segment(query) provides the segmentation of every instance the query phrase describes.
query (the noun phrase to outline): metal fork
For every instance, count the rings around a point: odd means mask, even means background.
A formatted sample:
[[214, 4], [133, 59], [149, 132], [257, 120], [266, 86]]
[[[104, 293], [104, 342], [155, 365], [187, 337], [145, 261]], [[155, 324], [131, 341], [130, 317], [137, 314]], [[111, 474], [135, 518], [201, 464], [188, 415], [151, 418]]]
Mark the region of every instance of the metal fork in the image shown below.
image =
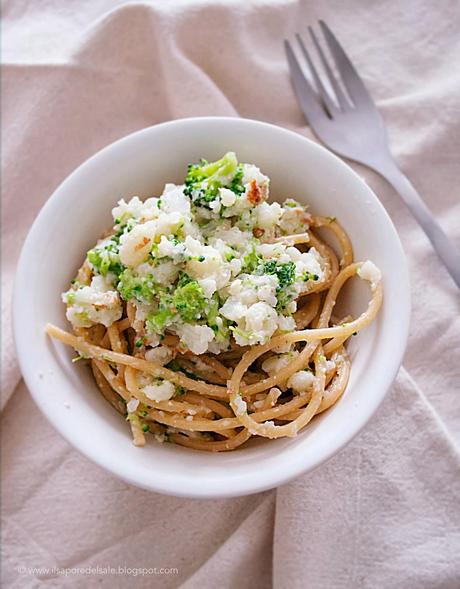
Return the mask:
[[300, 50], [305, 59], [314, 83], [314, 87], [305, 76], [289, 41], [285, 40], [285, 47], [293, 85], [300, 106], [311, 128], [322, 142], [337, 154], [365, 165], [374, 170], [387, 180], [401, 197], [430, 240], [434, 248], [455, 282], [460, 289], [460, 253], [450, 241], [439, 224], [408, 179], [399, 169], [390, 152], [384, 124], [375, 104], [350, 60], [333, 34], [325, 23], [320, 20], [319, 24], [338, 73], [337, 78], [312, 28], [308, 26], [310, 35], [332, 91], [326, 89], [306, 47], [300, 35], [296, 35]]

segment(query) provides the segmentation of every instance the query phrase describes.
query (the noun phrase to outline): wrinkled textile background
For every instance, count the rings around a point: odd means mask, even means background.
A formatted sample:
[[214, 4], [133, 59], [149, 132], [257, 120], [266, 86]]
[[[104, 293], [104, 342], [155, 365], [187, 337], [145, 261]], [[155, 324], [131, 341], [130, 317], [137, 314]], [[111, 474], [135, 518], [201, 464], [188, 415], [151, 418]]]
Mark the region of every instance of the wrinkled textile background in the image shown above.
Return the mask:
[[[281, 40], [322, 17], [329, 23], [363, 75], [387, 123], [392, 151], [455, 242], [460, 246], [459, 152], [460, 148], [460, 34], [460, 5], [455, 1], [407, 0], [403, 2], [257, 0], [211, 2], [207, 0], [125, 2], [106, 0], [41, 1], [5, 0], [3, 11], [2, 85], [3, 147], [3, 285], [2, 308], [3, 334], [3, 505], [3, 582], [5, 587], [132, 587], [327, 589], [458, 588], [460, 575], [459, 458], [455, 443], [460, 430], [459, 295], [423, 234], [394, 193], [375, 174], [359, 169], [383, 201], [398, 229], [410, 261], [413, 302], [412, 326], [404, 366], [384, 404], [364, 432], [322, 468], [275, 491], [233, 500], [199, 501], [170, 498], [140, 490], [116, 480], [75, 452], [47, 423], [31, 400], [19, 375], [11, 333], [11, 291], [20, 247], [37, 212], [58, 184], [80, 163], [102, 147], [132, 131], [173, 118], [202, 115], [225, 115], [257, 118], [290, 128], [311, 137], [291, 90]], [[140, 576], [63, 576], [54, 571], [27, 572], [27, 567], [96, 567], [177, 567], [179, 574]]]

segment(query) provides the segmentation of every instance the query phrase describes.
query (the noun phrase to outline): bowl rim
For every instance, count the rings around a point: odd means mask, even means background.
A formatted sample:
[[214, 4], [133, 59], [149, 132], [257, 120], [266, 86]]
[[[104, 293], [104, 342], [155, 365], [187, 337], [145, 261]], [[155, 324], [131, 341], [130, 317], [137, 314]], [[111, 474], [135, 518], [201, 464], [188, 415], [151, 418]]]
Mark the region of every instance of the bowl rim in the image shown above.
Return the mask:
[[[225, 498], [251, 494], [271, 489], [286, 483], [304, 473], [313, 471], [343, 449], [368, 424], [389, 390], [401, 365], [408, 340], [411, 308], [408, 263], [399, 236], [392, 221], [380, 200], [359, 174], [340, 158], [322, 145], [294, 131], [269, 123], [252, 119], [233, 117], [207, 116], [176, 119], [140, 129], [109, 144], [89, 157], [61, 182], [44, 204], [35, 219], [24, 242], [17, 266], [13, 292], [13, 330], [15, 345], [21, 372], [31, 395], [41, 412], [53, 426], [74, 448], [97, 465], [129, 483], [147, 490], [180, 497], [199, 498]], [[158, 129], [198, 123], [203, 125], [223, 122], [242, 125], [262, 127], [308, 143], [311, 149], [318, 150], [362, 184], [382, 216], [386, 218], [387, 227], [398, 253], [399, 271], [402, 279], [400, 285], [399, 298], [401, 323], [398, 332], [398, 338], [394, 338], [391, 357], [387, 362], [387, 369], [380, 380], [378, 389], [369, 399], [360, 421], [353, 423], [339, 441], [333, 443], [306, 466], [298, 461], [285, 468], [268, 473], [262, 478], [256, 476], [239, 481], [231, 486], [208, 492], [197, 487], [184, 489], [171, 485], [168, 478], [146, 482], [139, 479], [135, 468], [118, 467], [118, 462], [107, 460], [104, 454], [90, 451], [93, 447], [83, 443], [78, 435], [73, 433], [73, 428], [65, 429], [54, 416], [52, 412], [41, 403], [42, 395], [38, 390], [31, 363], [26, 361], [25, 343], [20, 327], [22, 306], [27, 295], [22, 287], [27, 285], [26, 268], [30, 250], [42, 231], [41, 224], [68, 186], [81, 171], [93, 165], [100, 156], [123, 144]]]

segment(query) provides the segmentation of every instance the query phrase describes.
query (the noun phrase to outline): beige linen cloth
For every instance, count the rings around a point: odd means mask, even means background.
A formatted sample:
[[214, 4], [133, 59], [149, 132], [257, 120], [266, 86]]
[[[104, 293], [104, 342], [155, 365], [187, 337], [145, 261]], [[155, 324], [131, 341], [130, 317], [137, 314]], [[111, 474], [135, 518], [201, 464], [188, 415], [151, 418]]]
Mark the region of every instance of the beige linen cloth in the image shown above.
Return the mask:
[[[120, 587], [329, 589], [458, 588], [460, 584], [459, 456], [455, 444], [460, 428], [459, 294], [424, 235], [394, 193], [376, 175], [359, 168], [384, 203], [398, 229], [410, 263], [413, 303], [412, 325], [404, 366], [381, 408], [366, 429], [347, 448], [316, 471], [274, 491], [237, 499], [212, 501], [176, 499], [140, 490], [117, 480], [77, 453], [53, 430], [31, 400], [19, 374], [11, 334], [11, 292], [19, 251], [32, 221], [53, 190], [81, 162], [107, 144], [135, 130], [173, 118], [206, 115], [245, 116], [275, 123], [311, 137], [291, 89], [281, 41], [319, 18], [325, 19], [343, 43], [373, 94], [387, 124], [393, 153], [452, 238], [460, 246], [459, 154], [460, 150], [460, 7], [457, 1], [301, 2], [292, 0], [180, 1], [40, 0], [5, 0], [3, 12], [3, 296], [2, 301], [3, 341], [3, 587]], [[92, 574], [87, 567], [157, 568], [157, 574]], [[62, 574], [65, 568], [81, 567], [85, 571]], [[178, 569], [161, 575], [162, 566]]]

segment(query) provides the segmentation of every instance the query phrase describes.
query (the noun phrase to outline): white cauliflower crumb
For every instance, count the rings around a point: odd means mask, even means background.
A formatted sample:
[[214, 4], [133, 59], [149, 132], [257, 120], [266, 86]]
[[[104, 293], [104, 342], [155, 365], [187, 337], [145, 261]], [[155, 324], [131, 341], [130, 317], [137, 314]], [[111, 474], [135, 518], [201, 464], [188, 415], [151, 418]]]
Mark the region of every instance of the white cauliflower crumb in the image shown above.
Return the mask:
[[160, 346], [147, 350], [145, 354], [145, 360], [152, 362], [161, 366], [163, 366], [172, 360], [173, 356], [173, 352], [169, 347], [165, 346]]
[[269, 358], [262, 363], [262, 368], [265, 372], [271, 376], [276, 374], [286, 367], [299, 355], [299, 351], [292, 351], [287, 353], [276, 355]]
[[247, 403], [242, 399], [240, 395], [236, 395], [234, 403], [235, 403], [236, 407], [236, 415], [242, 415], [246, 413], [247, 411]]
[[150, 385], [143, 387], [143, 391], [147, 398], [157, 402], [168, 400], [172, 398], [175, 392], [175, 388], [174, 384], [168, 381], [163, 381], [162, 383]]
[[220, 196], [220, 199], [223, 206], [228, 207], [232, 206], [235, 203], [236, 199], [236, 194], [232, 191], [230, 189], [224, 188], [220, 188], [219, 192]]
[[214, 331], [209, 327], [205, 325], [197, 325], [183, 324], [174, 327], [175, 331], [180, 338], [182, 344], [188, 349], [197, 355], [205, 353], [208, 350], [209, 344], [214, 338]]
[[287, 382], [287, 386], [292, 389], [296, 392], [300, 393], [305, 392], [313, 385], [315, 381], [315, 377], [313, 373], [309, 371], [303, 370], [295, 373], [291, 376]]
[[66, 318], [76, 327], [90, 327], [94, 324], [100, 323], [107, 327], [122, 317], [122, 307], [120, 298], [118, 292], [110, 289], [110, 287], [104, 279], [99, 276], [95, 276], [89, 286], [84, 286], [75, 290], [70, 290], [62, 295], [62, 300], [67, 303]]
[[131, 413], [135, 412], [139, 405], [139, 400], [137, 399], [131, 399], [127, 404], [127, 410], [130, 414]]
[[367, 260], [358, 268], [357, 273], [361, 278], [370, 282], [371, 290], [374, 291], [377, 287], [381, 280], [381, 272], [379, 268], [371, 261]]

